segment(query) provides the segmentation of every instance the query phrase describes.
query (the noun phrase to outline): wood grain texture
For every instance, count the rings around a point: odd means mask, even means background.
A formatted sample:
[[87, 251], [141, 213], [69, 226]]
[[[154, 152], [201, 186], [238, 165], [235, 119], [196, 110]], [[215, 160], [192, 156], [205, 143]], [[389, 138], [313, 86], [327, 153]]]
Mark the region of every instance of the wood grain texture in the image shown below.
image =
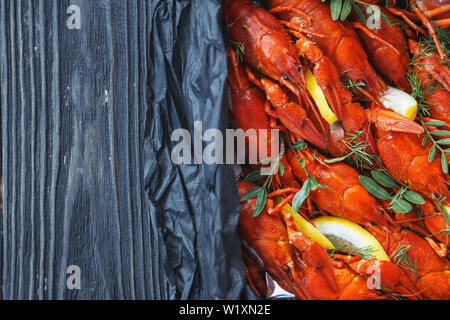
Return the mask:
[[[143, 187], [142, 147], [145, 128], [141, 120], [145, 118], [147, 95], [147, 32], [150, 7], [147, 1], [31, 0], [0, 0], [0, 75], [2, 134], [2, 167], [4, 182], [4, 212], [2, 216], [1, 276], [2, 282], [1, 294], [3, 299], [168, 299], [168, 286], [163, 276], [155, 216]], [[67, 9], [70, 4], [80, 5], [82, 21], [81, 30], [66, 29]], [[68, 290], [66, 286], [66, 268], [71, 265], [78, 265], [81, 270], [81, 290]]]

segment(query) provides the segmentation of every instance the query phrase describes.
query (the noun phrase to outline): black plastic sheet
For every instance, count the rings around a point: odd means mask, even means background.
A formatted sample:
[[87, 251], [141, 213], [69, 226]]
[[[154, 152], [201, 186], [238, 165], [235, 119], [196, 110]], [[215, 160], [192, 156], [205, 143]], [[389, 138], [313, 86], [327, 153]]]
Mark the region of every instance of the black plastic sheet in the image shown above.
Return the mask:
[[241, 297], [245, 283], [238, 235], [236, 230], [239, 208], [239, 201], [232, 167], [224, 165], [173, 165], [170, 158], [170, 152], [175, 143], [170, 140], [172, 131], [181, 127], [189, 130], [194, 137], [194, 121], [202, 121], [203, 129], [215, 128], [224, 131], [227, 125], [228, 113], [228, 93], [226, 85], [226, 58], [222, 30], [222, 21], [220, 0], [198, 0], [194, 1], [152, 1], [152, 27], [150, 39], [150, 88], [150, 108], [147, 114], [145, 148], [147, 160], [145, 170], [146, 185], [159, 220], [159, 233], [162, 239], [166, 274], [169, 278], [171, 298], [192, 299], [236, 299]]

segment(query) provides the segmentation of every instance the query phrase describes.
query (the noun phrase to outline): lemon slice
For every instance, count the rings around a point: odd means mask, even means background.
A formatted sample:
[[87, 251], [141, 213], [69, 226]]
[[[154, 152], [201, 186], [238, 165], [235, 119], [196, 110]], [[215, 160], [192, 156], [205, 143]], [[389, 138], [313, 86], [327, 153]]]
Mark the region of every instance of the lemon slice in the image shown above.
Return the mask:
[[322, 90], [318, 84], [312, 72], [309, 68], [306, 68], [305, 75], [306, 83], [308, 92], [310, 93], [318, 108], [320, 113], [325, 120], [330, 124], [334, 123], [338, 120], [336, 116], [332, 110], [329, 106], [325, 96]]
[[383, 261], [390, 261], [388, 256], [377, 239], [366, 230], [357, 224], [349, 220], [337, 217], [322, 216], [312, 220], [312, 222], [320, 233], [327, 237], [339, 251], [352, 255], [359, 255], [366, 259], [373, 258]]
[[417, 105], [417, 101], [410, 95], [405, 92], [395, 88], [387, 86], [388, 88], [380, 100], [381, 102], [386, 108], [406, 117], [411, 120], [414, 120], [416, 117], [418, 108]]
[[[294, 212], [292, 208], [288, 203], [282, 209], [287, 212], [291, 214], [293, 218], [293, 222], [296, 226], [297, 230], [314, 241], [318, 243], [327, 250], [335, 249], [334, 245], [323, 235], [308, 221], [299, 214]], [[274, 197], [274, 200], [276, 205], [282, 202], [284, 198], [280, 196]]]

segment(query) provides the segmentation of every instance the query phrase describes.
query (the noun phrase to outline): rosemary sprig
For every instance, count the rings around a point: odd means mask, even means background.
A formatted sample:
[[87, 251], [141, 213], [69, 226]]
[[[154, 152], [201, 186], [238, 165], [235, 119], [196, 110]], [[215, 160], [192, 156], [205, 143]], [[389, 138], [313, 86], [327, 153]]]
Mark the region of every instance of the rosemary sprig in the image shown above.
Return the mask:
[[425, 100], [429, 97], [433, 95], [438, 87], [435, 81], [429, 81], [425, 87], [422, 83], [420, 79], [418, 78], [416, 74], [411, 71], [407, 73], [407, 79], [411, 86], [412, 91], [411, 95], [416, 99], [418, 108], [418, 113], [419, 117], [429, 117], [430, 115], [429, 109], [433, 106], [433, 104]]
[[329, 255], [331, 260], [335, 260], [336, 259], [333, 255], [339, 252], [343, 249], [344, 246], [342, 245], [338, 247], [336, 247], [333, 249], [331, 249], [327, 250], [327, 251]]
[[411, 247], [411, 245], [405, 245], [398, 247], [394, 253], [394, 257], [393, 259], [397, 266], [410, 271], [414, 274], [418, 281], [420, 281], [417, 271], [417, 264], [416, 259], [414, 263], [413, 263], [410, 257], [407, 252]]
[[[376, 253], [376, 248], [373, 246], [365, 246], [367, 247], [356, 248], [356, 256], [358, 256], [362, 258], [367, 260], [375, 258], [374, 253], [375, 251]], [[328, 253], [331, 260], [335, 260], [337, 258], [332, 256], [335, 254], [341, 252], [344, 254], [348, 254], [347, 252], [343, 251], [343, 250], [345, 246], [341, 244], [341, 246], [334, 248], [336, 249], [331, 249], [327, 250]]]
[[[416, 66], [420, 67], [420, 66], [425, 64], [420, 62], [419, 61], [423, 59], [423, 56], [427, 56], [432, 57], [434, 56], [429, 52], [432, 50], [430, 45], [426, 45], [422, 43], [419, 43], [419, 44], [417, 47], [416, 51], [410, 61], [410, 65], [412, 66]], [[423, 46], [419, 45], [422, 44], [423, 44]]]
[[364, 131], [356, 131], [354, 132], [346, 132], [346, 138], [342, 139], [343, 144], [345, 145], [346, 149], [341, 149], [345, 154], [344, 156], [337, 158], [326, 160], [323, 161], [326, 163], [331, 163], [343, 161], [349, 159], [355, 164], [358, 169], [370, 168], [374, 167], [375, 163], [380, 160], [377, 155], [371, 154], [366, 151], [367, 147], [367, 143], [360, 138], [364, 135]]
[[361, 95], [361, 93], [358, 89], [366, 86], [366, 84], [362, 82], [358, 81], [353, 81], [345, 74], [350, 70], [346, 70], [342, 72], [341, 75], [345, 75], [345, 80], [343, 81], [341, 81], [341, 85], [348, 90], [352, 92], [352, 94], [357, 95]]
[[374, 253], [378, 250], [373, 246], [364, 246], [366, 247], [357, 248], [357, 256], [367, 260], [370, 259], [374, 259], [375, 257]]
[[377, 156], [369, 153], [366, 151], [367, 147], [367, 143], [366, 143], [359, 138], [365, 135], [364, 131], [356, 131], [354, 132], [346, 132], [347, 138], [343, 139], [342, 141], [348, 150], [350, 151], [349, 154], [352, 158], [357, 168], [369, 167], [373, 167], [375, 162], [379, 160]]

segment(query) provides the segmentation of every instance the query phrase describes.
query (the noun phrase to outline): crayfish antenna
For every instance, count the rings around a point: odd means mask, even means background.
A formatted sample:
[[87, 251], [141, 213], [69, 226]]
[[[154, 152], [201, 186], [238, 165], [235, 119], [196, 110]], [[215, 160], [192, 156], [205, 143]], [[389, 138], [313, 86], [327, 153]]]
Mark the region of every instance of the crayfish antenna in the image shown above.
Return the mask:
[[[421, 27], [414, 23], [411, 19], [417, 20], [419, 18], [411, 12], [405, 10], [392, 7], [389, 7], [387, 10], [392, 14], [401, 18], [414, 30], [419, 33], [420, 33], [424, 36], [427, 36], [427, 32]], [[406, 29], [404, 30], [408, 30], [410, 29]]]
[[425, 26], [432, 37], [435, 44], [440, 57], [443, 61], [446, 57], [445, 53], [443, 51], [440, 43], [433, 26], [427, 17], [414, 5], [413, 1], [411, 1], [411, 8]]
[[[432, 51], [426, 49], [426, 47], [411, 39], [408, 39], [408, 44], [410, 51], [413, 55], [417, 55], [415, 59], [417, 64], [420, 65], [420, 70], [425, 72], [430, 75], [433, 79], [437, 81], [448, 91], [450, 91], [450, 68], [444, 64], [437, 54]], [[449, 61], [446, 57], [445, 61]], [[425, 83], [422, 84], [425, 85]]]

